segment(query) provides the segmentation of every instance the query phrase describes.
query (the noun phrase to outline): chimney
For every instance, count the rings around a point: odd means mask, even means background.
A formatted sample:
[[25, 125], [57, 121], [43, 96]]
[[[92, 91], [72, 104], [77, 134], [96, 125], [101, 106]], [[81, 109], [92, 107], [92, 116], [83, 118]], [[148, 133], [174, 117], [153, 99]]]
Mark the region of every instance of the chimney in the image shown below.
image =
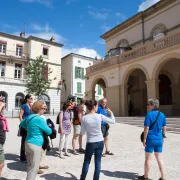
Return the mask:
[[50, 41], [55, 42], [55, 38], [52, 36], [50, 40]]
[[20, 38], [21, 37], [25, 38], [25, 32], [21, 32], [20, 34]]

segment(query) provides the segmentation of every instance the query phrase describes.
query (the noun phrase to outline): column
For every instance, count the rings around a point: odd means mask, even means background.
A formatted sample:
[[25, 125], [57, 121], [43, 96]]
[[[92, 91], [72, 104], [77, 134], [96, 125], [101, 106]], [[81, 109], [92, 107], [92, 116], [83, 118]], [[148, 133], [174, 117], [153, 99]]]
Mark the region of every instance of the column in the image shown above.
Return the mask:
[[120, 114], [119, 110], [120, 110], [119, 104], [120, 106], [120, 101], [119, 101], [120, 99], [119, 94], [120, 96], [119, 90], [119, 86], [113, 86], [111, 87], [106, 88], [106, 95], [107, 101], [108, 99], [107, 105], [113, 112], [116, 117], [118, 117]]
[[145, 81], [145, 82], [147, 86], [147, 99], [154, 98], [160, 99], [159, 98], [159, 80], [147, 80], [149, 81]]
[[128, 103], [127, 90], [128, 86], [123, 84], [121, 85], [120, 86], [120, 116], [128, 116]]
[[85, 93], [85, 97], [87, 100], [91, 100], [91, 99], [95, 98], [95, 90], [89, 90], [91, 91], [86, 91]]
[[180, 84], [173, 84], [171, 85], [172, 91], [172, 115], [176, 116], [180, 115]]

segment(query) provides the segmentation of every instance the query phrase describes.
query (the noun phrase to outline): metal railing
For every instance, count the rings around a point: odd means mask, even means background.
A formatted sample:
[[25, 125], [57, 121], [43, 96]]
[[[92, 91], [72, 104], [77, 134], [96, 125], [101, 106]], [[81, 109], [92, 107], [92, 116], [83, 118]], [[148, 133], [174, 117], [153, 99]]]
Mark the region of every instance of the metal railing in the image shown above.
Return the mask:
[[144, 45], [142, 45], [134, 49], [115, 56], [110, 57], [104, 60], [105, 61], [100, 61], [95, 64], [91, 66], [86, 69], [86, 75], [97, 71], [100, 70], [104, 69], [113, 65], [118, 64], [142, 57], [151, 53], [153, 53], [170, 47], [175, 45], [180, 44], [180, 32], [176, 32], [176, 33], [169, 35], [166, 36], [162, 38], [152, 42], [150, 42]]

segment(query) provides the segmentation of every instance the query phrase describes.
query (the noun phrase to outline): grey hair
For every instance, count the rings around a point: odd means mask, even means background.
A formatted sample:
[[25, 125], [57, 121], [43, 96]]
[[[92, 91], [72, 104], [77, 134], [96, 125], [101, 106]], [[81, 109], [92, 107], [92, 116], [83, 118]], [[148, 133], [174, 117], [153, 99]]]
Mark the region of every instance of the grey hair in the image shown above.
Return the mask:
[[153, 106], [157, 109], [159, 108], [159, 100], [155, 98], [152, 98], [148, 100], [148, 103]]

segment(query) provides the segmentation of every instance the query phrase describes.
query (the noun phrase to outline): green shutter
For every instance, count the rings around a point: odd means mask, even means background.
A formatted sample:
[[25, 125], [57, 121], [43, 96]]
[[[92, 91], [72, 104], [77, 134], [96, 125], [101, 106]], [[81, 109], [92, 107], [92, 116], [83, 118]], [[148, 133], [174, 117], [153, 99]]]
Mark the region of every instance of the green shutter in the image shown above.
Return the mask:
[[98, 84], [98, 95], [101, 95], [102, 93], [101, 85], [100, 87]]
[[82, 91], [81, 87], [82, 89], [81, 84], [80, 82], [77, 82], [77, 93], [81, 93]]
[[78, 67], [75, 67], [75, 78], [78, 78]]
[[84, 78], [84, 68], [82, 68], [82, 76], [81, 74], [83, 80]]

